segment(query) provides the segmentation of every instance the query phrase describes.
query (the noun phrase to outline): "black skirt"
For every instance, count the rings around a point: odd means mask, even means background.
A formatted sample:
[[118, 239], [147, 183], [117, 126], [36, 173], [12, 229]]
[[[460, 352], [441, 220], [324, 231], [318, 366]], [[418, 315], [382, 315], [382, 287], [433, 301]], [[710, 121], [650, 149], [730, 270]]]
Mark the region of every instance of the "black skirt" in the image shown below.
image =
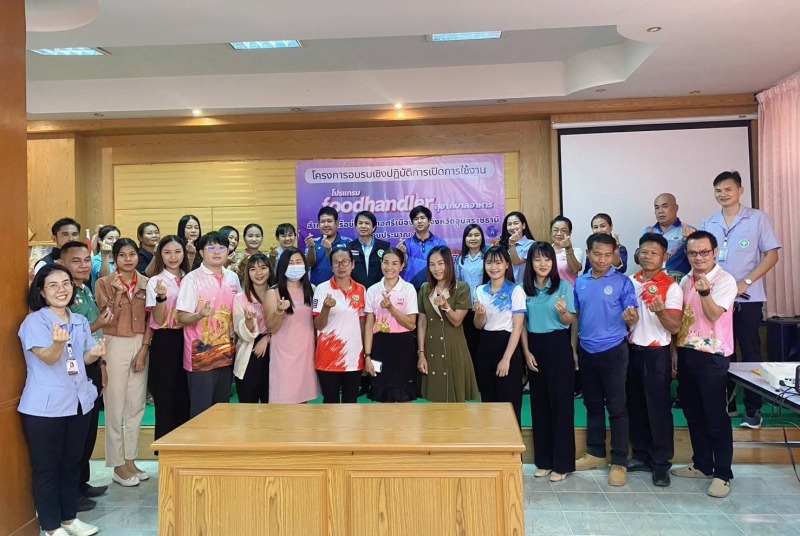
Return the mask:
[[382, 362], [382, 371], [372, 378], [371, 382], [369, 398], [377, 402], [408, 402], [417, 399], [417, 342], [414, 332], [396, 333], [379, 333], [373, 334], [372, 360]]

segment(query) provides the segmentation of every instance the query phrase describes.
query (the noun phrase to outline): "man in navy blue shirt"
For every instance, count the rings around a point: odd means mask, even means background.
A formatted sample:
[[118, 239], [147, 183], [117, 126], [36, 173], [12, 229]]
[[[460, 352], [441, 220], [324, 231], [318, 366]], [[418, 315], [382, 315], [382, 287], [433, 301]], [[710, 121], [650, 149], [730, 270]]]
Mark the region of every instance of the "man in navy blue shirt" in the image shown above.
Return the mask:
[[579, 313], [579, 345], [578, 350], [580, 374], [587, 414], [587, 452], [576, 461], [576, 471], [606, 467], [606, 437], [605, 414], [607, 409], [611, 431], [611, 469], [609, 473], [609, 485], [622, 486], [627, 483], [627, 463], [629, 428], [626, 400], [626, 379], [628, 363], [628, 326], [634, 326], [638, 320], [638, 302], [633, 284], [627, 276], [612, 267], [616, 242], [612, 236], [596, 232], [587, 239], [587, 254], [592, 269], [577, 279], [575, 286], [575, 306]]
[[310, 280], [312, 284], [317, 285], [332, 278], [333, 274], [329, 256], [332, 249], [341, 246], [347, 248], [351, 240], [338, 234], [339, 216], [338, 211], [331, 207], [322, 207], [318, 213], [318, 219], [321, 236], [315, 238], [311, 233], [306, 238], [306, 251], [307, 265], [311, 267]]
[[418, 292], [427, 279], [427, 255], [436, 246], [447, 246], [445, 240], [436, 236], [429, 230], [432, 218], [432, 212], [427, 207], [420, 205], [412, 209], [409, 216], [416, 233], [409, 238], [402, 240], [397, 247], [406, 253], [406, 268], [402, 276], [404, 280], [410, 282]]

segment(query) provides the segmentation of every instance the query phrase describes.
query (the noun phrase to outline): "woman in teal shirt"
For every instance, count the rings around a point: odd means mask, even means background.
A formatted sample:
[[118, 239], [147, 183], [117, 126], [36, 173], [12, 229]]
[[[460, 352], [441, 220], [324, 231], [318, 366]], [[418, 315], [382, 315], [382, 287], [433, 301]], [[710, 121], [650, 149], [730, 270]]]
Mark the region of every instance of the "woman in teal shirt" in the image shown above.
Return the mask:
[[574, 407], [574, 366], [569, 328], [575, 311], [572, 285], [559, 277], [555, 251], [549, 243], [537, 242], [531, 246], [527, 259], [523, 285], [526, 295], [527, 337], [522, 337], [523, 352], [529, 369], [532, 425], [536, 470], [535, 477], [550, 477], [551, 483], [564, 480], [567, 474], [575, 470]]

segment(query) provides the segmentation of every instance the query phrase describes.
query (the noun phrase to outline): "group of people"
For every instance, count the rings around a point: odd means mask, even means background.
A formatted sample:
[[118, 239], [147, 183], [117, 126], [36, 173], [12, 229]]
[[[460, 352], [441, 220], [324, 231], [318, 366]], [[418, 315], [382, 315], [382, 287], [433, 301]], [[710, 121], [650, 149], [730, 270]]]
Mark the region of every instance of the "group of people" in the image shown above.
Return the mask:
[[[105, 460], [120, 486], [136, 486], [150, 477], [135, 464], [147, 389], [154, 397], [156, 440], [213, 405], [230, 399], [232, 380], [241, 403], [305, 403], [322, 395], [324, 403], [355, 403], [368, 378], [368, 397], [377, 402], [407, 402], [421, 397], [434, 402], [510, 402], [520, 423], [524, 373], [529, 377], [536, 474], [557, 483], [574, 471], [606, 466], [606, 411], [611, 425], [611, 486], [625, 485], [628, 470], [651, 470], [655, 485], [669, 486], [673, 441], [670, 390], [672, 371], [677, 369], [682, 403], [694, 449], [693, 465], [672, 471], [672, 475], [711, 479], [709, 495], [723, 498], [731, 488], [732, 431], [726, 404], [726, 373], [736, 337], [746, 360], [757, 361], [764, 274], [777, 262], [778, 243], [764, 213], [741, 205], [742, 185], [738, 172], [723, 172], [714, 181], [715, 196], [722, 208], [694, 228], [677, 219], [678, 204], [670, 193], [655, 198], [656, 224], [645, 228], [634, 257], [642, 269], [630, 278], [624, 274], [629, 257], [606, 213], [594, 216], [585, 251], [571, 243], [572, 221], [560, 215], [551, 222], [551, 241], [535, 241], [524, 214], [515, 211], [505, 216], [502, 235], [489, 243], [480, 225], [467, 225], [458, 255], [430, 230], [433, 214], [421, 205], [408, 214], [414, 232], [394, 246], [375, 237], [377, 218], [367, 210], [356, 215], [354, 240], [338, 233], [339, 213], [329, 206], [319, 210], [319, 236], [309, 235], [300, 250], [294, 225], [285, 222], [274, 231], [278, 245], [263, 251], [264, 229], [252, 222], [240, 233], [230, 225], [203, 235], [198, 217], [181, 217], [175, 235], [161, 236], [158, 225], [144, 221], [137, 230], [137, 241], [123, 237], [115, 226], [102, 226], [91, 240], [81, 241], [81, 225], [66, 217], [51, 228], [56, 247], [38, 263], [28, 296], [31, 312], [19, 330], [29, 374], [19, 407], [34, 469], [34, 498], [43, 529], [50, 534], [94, 534], [98, 529], [75, 518], [78, 509], [89, 509], [106, 488], [89, 486], [88, 462], [96, 437], [100, 395], [105, 408]], [[587, 453], [576, 460], [573, 398], [578, 369], [587, 414]], [[747, 397], [744, 424], [760, 427], [760, 399]]]

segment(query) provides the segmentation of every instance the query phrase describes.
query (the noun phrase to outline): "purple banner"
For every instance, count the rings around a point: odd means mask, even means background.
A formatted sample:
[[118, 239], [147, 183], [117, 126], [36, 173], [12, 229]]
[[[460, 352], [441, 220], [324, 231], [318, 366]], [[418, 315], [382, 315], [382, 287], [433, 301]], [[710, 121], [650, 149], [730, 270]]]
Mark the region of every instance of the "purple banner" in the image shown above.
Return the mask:
[[299, 161], [296, 168], [297, 190], [297, 216], [300, 245], [309, 233], [319, 237], [317, 213], [322, 206], [331, 206], [339, 212], [339, 228], [342, 235], [355, 239], [354, 218], [359, 211], [368, 210], [375, 214], [379, 224], [374, 237], [385, 240], [394, 245], [413, 234], [408, 212], [417, 205], [427, 206], [433, 213], [431, 232], [445, 239], [455, 254], [460, 253], [464, 226], [477, 222], [483, 229], [488, 242], [500, 236], [502, 223], [505, 213], [504, 163], [502, 154], [485, 154], [481, 155]]

